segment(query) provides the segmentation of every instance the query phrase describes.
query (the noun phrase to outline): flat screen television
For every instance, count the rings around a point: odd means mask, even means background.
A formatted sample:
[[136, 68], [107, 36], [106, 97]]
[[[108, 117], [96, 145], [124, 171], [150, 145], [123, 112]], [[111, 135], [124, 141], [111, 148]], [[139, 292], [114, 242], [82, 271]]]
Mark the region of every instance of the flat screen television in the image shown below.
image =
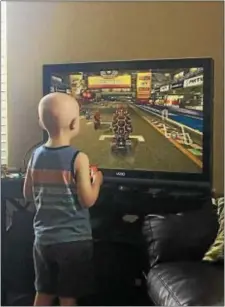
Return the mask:
[[[43, 94], [45, 95], [51, 92], [63, 92], [76, 97], [80, 106], [80, 133], [71, 144], [88, 154], [91, 164], [95, 165], [103, 171], [105, 180], [127, 183], [140, 184], [153, 184], [157, 182], [172, 184], [197, 185], [207, 186], [211, 184], [212, 129], [213, 75], [213, 60], [209, 58], [189, 58], [181, 59], [141, 60], [68, 64], [43, 65]], [[46, 139], [46, 133], [44, 133], [44, 142]]]

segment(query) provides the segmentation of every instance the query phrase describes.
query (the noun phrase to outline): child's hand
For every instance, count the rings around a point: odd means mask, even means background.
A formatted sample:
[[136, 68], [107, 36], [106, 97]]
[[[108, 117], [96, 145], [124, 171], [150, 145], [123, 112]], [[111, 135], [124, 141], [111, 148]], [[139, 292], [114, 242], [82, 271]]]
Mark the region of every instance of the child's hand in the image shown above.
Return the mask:
[[97, 168], [93, 166], [90, 167], [90, 165], [89, 160], [87, 155], [81, 152], [80, 152], [75, 160], [74, 167], [75, 172], [76, 176], [76, 184], [78, 197], [81, 204], [85, 207], [89, 208], [94, 205], [98, 197], [99, 193], [100, 187], [103, 181], [103, 176], [101, 172], [97, 170]]
[[99, 185], [102, 185], [103, 181], [103, 175], [101, 171], [97, 171], [97, 173], [95, 175], [95, 181], [97, 181]]

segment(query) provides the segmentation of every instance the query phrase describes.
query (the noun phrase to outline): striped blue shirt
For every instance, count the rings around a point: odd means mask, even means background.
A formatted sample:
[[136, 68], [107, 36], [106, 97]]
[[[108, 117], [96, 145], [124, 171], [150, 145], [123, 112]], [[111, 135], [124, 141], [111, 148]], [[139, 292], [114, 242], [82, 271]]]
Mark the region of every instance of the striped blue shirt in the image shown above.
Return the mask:
[[78, 201], [76, 191], [75, 174], [73, 168], [78, 151], [70, 146], [66, 146], [55, 148], [41, 146], [35, 150], [30, 161], [29, 167], [31, 172], [33, 197], [36, 208], [36, 212], [34, 220], [35, 241], [40, 244], [47, 245], [82, 240], [88, 240], [92, 238], [89, 210], [81, 206]]

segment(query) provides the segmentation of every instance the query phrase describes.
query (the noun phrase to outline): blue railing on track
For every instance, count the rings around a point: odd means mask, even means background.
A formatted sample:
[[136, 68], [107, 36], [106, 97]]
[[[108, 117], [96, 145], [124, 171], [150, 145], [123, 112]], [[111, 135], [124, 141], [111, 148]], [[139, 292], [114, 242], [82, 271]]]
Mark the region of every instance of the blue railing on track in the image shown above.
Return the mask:
[[[186, 126], [198, 131], [202, 133], [203, 131], [203, 118], [201, 115], [202, 111], [197, 111], [191, 112], [188, 114], [184, 115], [184, 111], [175, 110], [171, 110], [171, 108], [168, 108], [168, 118], [178, 123]], [[164, 107], [155, 106], [139, 105], [135, 105], [137, 106], [143, 110], [156, 115], [160, 115], [162, 114], [162, 110], [166, 108]]]

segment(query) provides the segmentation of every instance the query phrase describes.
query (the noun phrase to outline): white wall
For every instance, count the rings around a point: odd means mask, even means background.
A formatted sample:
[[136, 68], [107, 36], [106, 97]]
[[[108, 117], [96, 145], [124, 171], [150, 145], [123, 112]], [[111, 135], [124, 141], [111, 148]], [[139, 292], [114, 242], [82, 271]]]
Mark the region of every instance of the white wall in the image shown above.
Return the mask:
[[9, 124], [9, 166], [19, 166], [22, 158], [27, 149], [40, 140], [42, 136], [38, 124], [36, 111], [38, 102], [42, 94], [42, 64], [84, 61], [93, 61], [150, 58], [189, 57], [212, 56], [215, 60], [215, 113], [214, 134], [215, 138], [214, 153], [214, 181], [216, 188], [222, 191], [223, 187], [223, 62], [223, 2], [187, 2], [180, 2], [91, 2], [7, 2], [8, 68], [8, 96], [9, 106], [8, 110]]

